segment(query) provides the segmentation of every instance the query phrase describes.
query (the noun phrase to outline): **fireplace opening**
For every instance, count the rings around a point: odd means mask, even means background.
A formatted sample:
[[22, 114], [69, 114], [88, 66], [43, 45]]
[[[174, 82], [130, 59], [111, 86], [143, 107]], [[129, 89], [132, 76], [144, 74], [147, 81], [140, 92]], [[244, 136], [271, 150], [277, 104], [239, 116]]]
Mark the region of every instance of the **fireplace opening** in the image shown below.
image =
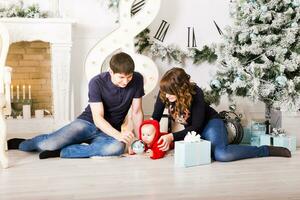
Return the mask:
[[52, 90], [51, 67], [51, 54], [50, 43], [41, 41], [35, 41], [29, 42], [17, 42], [10, 45], [9, 52], [7, 58], [6, 65], [12, 67], [11, 97], [13, 111], [12, 115], [15, 119], [18, 116], [22, 115], [22, 106], [25, 104], [31, 104], [31, 115], [34, 116], [36, 110], [43, 110], [50, 111], [47, 113], [53, 113], [53, 97]]

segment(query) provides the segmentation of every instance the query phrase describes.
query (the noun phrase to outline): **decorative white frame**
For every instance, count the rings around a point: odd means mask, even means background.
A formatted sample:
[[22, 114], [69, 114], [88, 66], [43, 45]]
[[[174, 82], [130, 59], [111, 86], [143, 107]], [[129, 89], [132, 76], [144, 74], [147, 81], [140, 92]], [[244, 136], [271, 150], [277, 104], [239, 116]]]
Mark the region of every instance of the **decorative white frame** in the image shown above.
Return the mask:
[[149, 94], [155, 87], [158, 82], [159, 76], [158, 68], [157, 67], [153, 60], [148, 57], [142, 55], [135, 52], [134, 41], [135, 36], [141, 32], [150, 25], [155, 18], [159, 11], [160, 7], [161, 0], [150, 1], [146, 1], [144, 7], [135, 15], [131, 17], [131, 9], [133, 4], [135, 0], [120, 0], [119, 5], [119, 13], [120, 27], [111, 33], [103, 39], [96, 44], [90, 51], [86, 59], [85, 64], [85, 70], [88, 81], [89, 80], [96, 75], [101, 72], [101, 67], [105, 61], [105, 59], [118, 50], [128, 53], [133, 59], [135, 63], [136, 68], [135, 70], [139, 72], [143, 75], [145, 84], [144, 86], [145, 94]]

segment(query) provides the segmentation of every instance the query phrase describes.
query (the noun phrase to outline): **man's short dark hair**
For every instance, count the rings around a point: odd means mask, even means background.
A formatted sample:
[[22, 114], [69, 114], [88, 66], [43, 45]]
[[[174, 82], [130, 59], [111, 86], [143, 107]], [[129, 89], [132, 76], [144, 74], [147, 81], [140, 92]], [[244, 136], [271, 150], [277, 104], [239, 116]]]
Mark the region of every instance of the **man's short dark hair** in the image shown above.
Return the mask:
[[114, 74], [115, 73], [119, 73], [128, 75], [133, 73], [135, 68], [135, 65], [133, 60], [130, 55], [127, 54], [123, 52], [119, 53], [118, 53], [114, 55], [113, 55], [110, 61], [110, 67]]

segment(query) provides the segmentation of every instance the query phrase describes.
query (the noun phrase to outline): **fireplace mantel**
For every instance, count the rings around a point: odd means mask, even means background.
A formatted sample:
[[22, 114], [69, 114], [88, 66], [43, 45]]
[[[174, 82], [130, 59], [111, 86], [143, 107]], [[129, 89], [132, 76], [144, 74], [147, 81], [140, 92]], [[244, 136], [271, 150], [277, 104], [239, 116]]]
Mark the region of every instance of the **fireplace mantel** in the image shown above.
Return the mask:
[[41, 18], [37, 19], [25, 18], [0, 18], [0, 22], [4, 24], [7, 28], [10, 34], [10, 43], [22, 41], [32, 41], [39, 40], [52, 43], [68, 44], [71, 45], [72, 43], [72, 27], [73, 21], [68, 19], [58, 18]]
[[[52, 81], [53, 103], [53, 117], [48, 119], [48, 124], [47, 129], [54, 129], [69, 122], [71, 117], [70, 98], [70, 68], [71, 58], [72, 36], [72, 26], [74, 23], [71, 19], [57, 18], [41, 18], [37, 19], [25, 18], [1, 18], [0, 21], [8, 30], [10, 39], [10, 44], [12, 43], [24, 41], [41, 41], [50, 43], [51, 53], [51, 73]], [[28, 120], [28, 131], [25, 124], [24, 129], [20, 129], [24, 132], [34, 132], [47, 131], [42, 128], [43, 124], [35, 126], [29, 123], [36, 123], [38, 120]], [[19, 129], [14, 129], [18, 120], [7, 120], [8, 124], [8, 132], [18, 132]]]

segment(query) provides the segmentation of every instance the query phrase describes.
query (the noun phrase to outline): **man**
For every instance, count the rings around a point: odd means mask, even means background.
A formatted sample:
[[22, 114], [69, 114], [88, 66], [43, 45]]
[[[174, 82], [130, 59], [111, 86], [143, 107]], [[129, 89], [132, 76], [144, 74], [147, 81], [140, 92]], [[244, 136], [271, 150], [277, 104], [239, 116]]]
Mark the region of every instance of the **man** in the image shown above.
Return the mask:
[[[102, 73], [92, 78], [89, 84], [89, 104], [81, 115], [71, 123], [56, 131], [49, 134], [40, 135], [28, 140], [15, 138], [8, 141], [8, 149], [18, 149], [24, 151], [42, 151], [39, 155], [40, 159], [53, 157], [72, 158], [82, 158], [94, 156], [117, 156], [123, 154], [125, 149], [125, 145], [130, 145], [135, 135], [130, 131], [125, 131], [121, 132], [121, 126], [125, 119], [129, 109], [132, 105], [132, 116], [135, 132], [138, 133], [138, 128], [143, 121], [142, 98], [144, 94], [143, 83], [143, 78], [141, 74], [134, 71], [134, 62], [128, 54], [124, 53], [118, 53], [113, 56], [110, 61], [110, 71]], [[83, 142], [89, 145], [82, 144]]]

